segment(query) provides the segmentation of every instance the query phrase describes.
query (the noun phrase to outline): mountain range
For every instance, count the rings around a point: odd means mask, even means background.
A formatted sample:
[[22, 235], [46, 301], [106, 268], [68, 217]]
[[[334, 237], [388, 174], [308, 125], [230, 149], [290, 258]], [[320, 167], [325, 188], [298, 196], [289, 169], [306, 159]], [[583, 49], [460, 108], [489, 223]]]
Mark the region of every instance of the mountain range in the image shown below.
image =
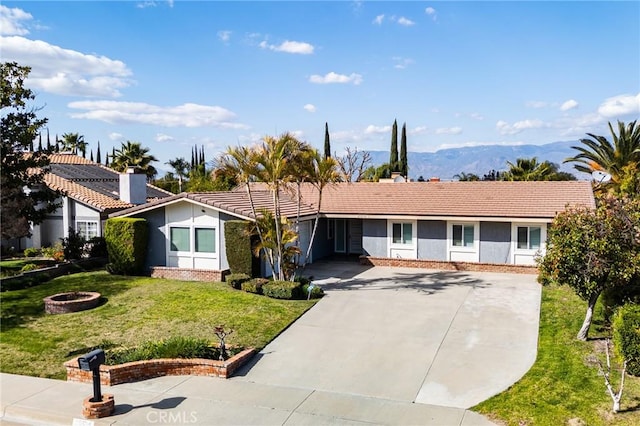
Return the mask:
[[[409, 177], [415, 180], [422, 176], [425, 180], [434, 177], [438, 177], [443, 180], [453, 180], [454, 176], [463, 172], [468, 174], [472, 173], [481, 177], [492, 170], [499, 171], [504, 171], [508, 169], [508, 161], [515, 163], [516, 159], [537, 157], [538, 162], [549, 161], [559, 165], [560, 170], [571, 173], [579, 179], [590, 179], [589, 175], [576, 171], [571, 163], [562, 163], [565, 159], [574, 156], [578, 153], [572, 146], [580, 146], [579, 141], [559, 141], [540, 145], [489, 145], [444, 149], [434, 152], [408, 152]], [[389, 151], [369, 151], [373, 165], [378, 166], [389, 161]]]

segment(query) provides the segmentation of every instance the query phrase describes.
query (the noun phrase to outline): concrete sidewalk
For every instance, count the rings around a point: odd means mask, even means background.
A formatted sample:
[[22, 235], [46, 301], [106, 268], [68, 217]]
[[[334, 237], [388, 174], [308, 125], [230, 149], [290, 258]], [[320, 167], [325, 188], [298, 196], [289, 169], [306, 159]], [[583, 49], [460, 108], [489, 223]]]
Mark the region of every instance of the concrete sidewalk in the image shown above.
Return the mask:
[[464, 426], [493, 424], [480, 415], [463, 409], [443, 407], [305, 389], [260, 384], [234, 379], [182, 376], [164, 377], [110, 387], [104, 386], [101, 392], [115, 394], [116, 414], [106, 418], [90, 421], [82, 418], [82, 400], [92, 394], [92, 385], [0, 373], [0, 425], [71, 425], [78, 426], [101, 425], [145, 425], [149, 424], [174, 425], [352, 425], [358, 424]]

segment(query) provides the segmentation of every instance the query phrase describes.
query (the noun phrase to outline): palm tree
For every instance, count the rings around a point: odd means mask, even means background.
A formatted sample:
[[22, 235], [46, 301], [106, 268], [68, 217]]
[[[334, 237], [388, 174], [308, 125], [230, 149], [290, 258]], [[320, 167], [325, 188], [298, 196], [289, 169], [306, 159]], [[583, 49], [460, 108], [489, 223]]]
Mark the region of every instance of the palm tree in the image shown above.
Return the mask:
[[611, 176], [610, 182], [605, 183], [603, 187], [610, 186], [616, 190], [627, 175], [632, 175], [640, 172], [640, 128], [635, 121], [626, 124], [618, 120], [618, 135], [614, 130], [610, 121], [608, 125], [611, 133], [612, 144], [606, 137], [587, 133], [589, 137], [579, 140], [584, 146], [573, 146], [579, 153], [573, 157], [567, 158], [563, 162], [574, 162], [576, 170], [590, 174], [596, 171], [603, 171]]
[[148, 154], [149, 148], [143, 148], [139, 142], [125, 141], [127, 142], [121, 144], [121, 148], [115, 150], [111, 155], [112, 159], [110, 167], [119, 172], [124, 172], [129, 167], [135, 167], [145, 172], [149, 181], [158, 173], [151, 163], [158, 160], [152, 155]]
[[170, 166], [174, 169], [176, 176], [177, 174], [178, 180], [179, 192], [182, 192], [183, 177], [184, 178], [187, 176], [190, 166], [186, 159], [181, 157], [170, 160], [165, 164]]
[[549, 180], [554, 171], [552, 165], [547, 161], [538, 164], [537, 157], [530, 158], [532, 159], [524, 158], [517, 158], [516, 163], [506, 162], [510, 169], [503, 175], [503, 179], [509, 181], [538, 181]]
[[459, 180], [457, 181], [480, 181], [480, 177], [477, 174], [469, 173], [462, 172], [453, 176], [455, 178]]
[[86, 154], [86, 149], [88, 145], [84, 140], [84, 136], [80, 135], [77, 133], [66, 133], [62, 135], [62, 147], [63, 151], [68, 151], [73, 153], [77, 155], [79, 150], [81, 153], [84, 158]]

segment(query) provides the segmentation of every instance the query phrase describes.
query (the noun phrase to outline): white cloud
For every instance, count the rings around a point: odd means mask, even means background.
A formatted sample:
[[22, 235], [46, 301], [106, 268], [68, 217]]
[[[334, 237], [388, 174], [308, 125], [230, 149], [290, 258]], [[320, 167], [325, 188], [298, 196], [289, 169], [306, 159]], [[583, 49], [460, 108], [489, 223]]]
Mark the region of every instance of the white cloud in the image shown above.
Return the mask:
[[364, 133], [367, 134], [379, 134], [390, 133], [392, 129], [392, 126], [380, 126], [370, 125], [365, 128]]
[[605, 100], [598, 108], [598, 113], [605, 118], [617, 118], [621, 116], [640, 113], [640, 92], [636, 95], [625, 94], [612, 97]]
[[158, 133], [157, 135], [156, 133], [155, 140], [158, 142], [168, 142], [175, 141], [175, 138], [166, 134]]
[[374, 24], [381, 25], [383, 22], [385, 15], [383, 14], [379, 15], [378, 14], [372, 22]]
[[537, 109], [546, 107], [548, 106], [548, 102], [540, 101], [529, 101], [525, 103], [525, 105], [526, 107], [533, 108]]
[[442, 134], [457, 135], [462, 133], [462, 128], [460, 127], [448, 127], [446, 128], [439, 128], [435, 130], [436, 135], [437, 134]]
[[434, 21], [437, 20], [437, 14], [436, 10], [432, 7], [427, 7], [425, 10], [425, 14], [431, 16]]
[[531, 120], [525, 120], [519, 121], [511, 125], [506, 122], [501, 120], [496, 123], [496, 127], [500, 134], [507, 135], [512, 135], [517, 134], [525, 130], [530, 129], [534, 129], [538, 128], [549, 127], [542, 121], [537, 119]]
[[122, 134], [115, 132], [113, 132], [108, 134], [108, 136], [110, 140], [115, 141], [120, 141], [124, 140], [124, 136]]
[[23, 24], [33, 19], [32, 15], [18, 8], [9, 8], [3, 5], [0, 5], [0, 35], [24, 35], [29, 34], [29, 30]]
[[260, 43], [259, 46], [264, 49], [267, 49], [275, 51], [296, 54], [313, 54], [314, 50], [314, 46], [310, 44], [305, 42], [289, 41], [285, 41], [279, 45], [268, 44], [266, 40]]
[[404, 69], [408, 66], [414, 63], [414, 60], [410, 58], [397, 57], [393, 57], [392, 60], [397, 63], [395, 63], [394, 68], [399, 69]]
[[575, 108], [578, 107], [578, 102], [572, 99], [566, 101], [560, 106], [560, 110], [563, 111], [567, 111]]
[[316, 107], [312, 104], [305, 104], [303, 107], [306, 111], [311, 112], [311, 113], [316, 112]]
[[484, 116], [479, 113], [475, 112], [469, 115], [470, 117], [476, 120], [484, 120]]
[[229, 41], [232, 33], [232, 31], [228, 30], [221, 30], [217, 32], [218, 39], [219, 38], [222, 42], [226, 42], [225, 43]]
[[39, 40], [31, 40], [17, 36], [0, 37], [2, 48], [3, 61], [14, 61], [32, 67], [27, 83], [29, 87], [60, 95], [73, 96], [86, 96], [117, 97], [121, 95], [120, 89], [127, 87], [133, 82], [128, 78], [133, 74], [122, 61], [110, 59], [104, 56], [90, 55], [56, 46]]
[[169, 127], [210, 127], [242, 129], [247, 126], [233, 122], [237, 116], [227, 109], [217, 106], [211, 106], [188, 103], [172, 107], [162, 107], [143, 103], [108, 101], [80, 101], [68, 103], [69, 108], [84, 110], [87, 112], [71, 113], [72, 118], [97, 120], [113, 124], [142, 124]]
[[427, 126], [418, 126], [412, 129], [408, 129], [407, 132], [410, 135], [415, 135], [424, 133], [428, 130]]
[[339, 74], [333, 72], [329, 72], [323, 76], [319, 75], [312, 75], [309, 79], [310, 83], [323, 84], [337, 83], [346, 84], [351, 84], [358, 85], [362, 83], [363, 79], [361, 75], [356, 73], [353, 73], [349, 75]]
[[397, 23], [400, 25], [405, 26], [411, 26], [415, 25], [415, 22], [410, 20], [410, 19], [403, 17], [401, 17], [397, 19]]

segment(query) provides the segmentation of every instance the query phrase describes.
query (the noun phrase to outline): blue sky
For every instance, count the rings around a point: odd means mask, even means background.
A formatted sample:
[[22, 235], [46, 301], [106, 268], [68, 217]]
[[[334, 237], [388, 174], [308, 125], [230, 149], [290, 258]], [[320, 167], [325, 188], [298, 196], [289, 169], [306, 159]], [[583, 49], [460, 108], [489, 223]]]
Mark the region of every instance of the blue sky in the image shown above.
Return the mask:
[[266, 135], [278, 135], [288, 130], [322, 150], [325, 121], [329, 124], [332, 148], [339, 156], [347, 146], [361, 150], [388, 150], [393, 120], [407, 124], [409, 151], [435, 151], [443, 148], [491, 144], [537, 144], [583, 138], [587, 132], [608, 135], [607, 122], [640, 118], [640, 2], [530, 2], [508, 1], [497, 2], [271, 1], [171, 1], [3, 1], [0, 7], [1, 59], [33, 67], [27, 85], [37, 93], [35, 104], [44, 107], [38, 114], [49, 119], [50, 136], [79, 132], [94, 150], [99, 140], [103, 154], [126, 140], [141, 142], [160, 160], [156, 167], [166, 170], [165, 162], [179, 156], [189, 159], [192, 145], [205, 145], [208, 161], [228, 146], [254, 144]]

